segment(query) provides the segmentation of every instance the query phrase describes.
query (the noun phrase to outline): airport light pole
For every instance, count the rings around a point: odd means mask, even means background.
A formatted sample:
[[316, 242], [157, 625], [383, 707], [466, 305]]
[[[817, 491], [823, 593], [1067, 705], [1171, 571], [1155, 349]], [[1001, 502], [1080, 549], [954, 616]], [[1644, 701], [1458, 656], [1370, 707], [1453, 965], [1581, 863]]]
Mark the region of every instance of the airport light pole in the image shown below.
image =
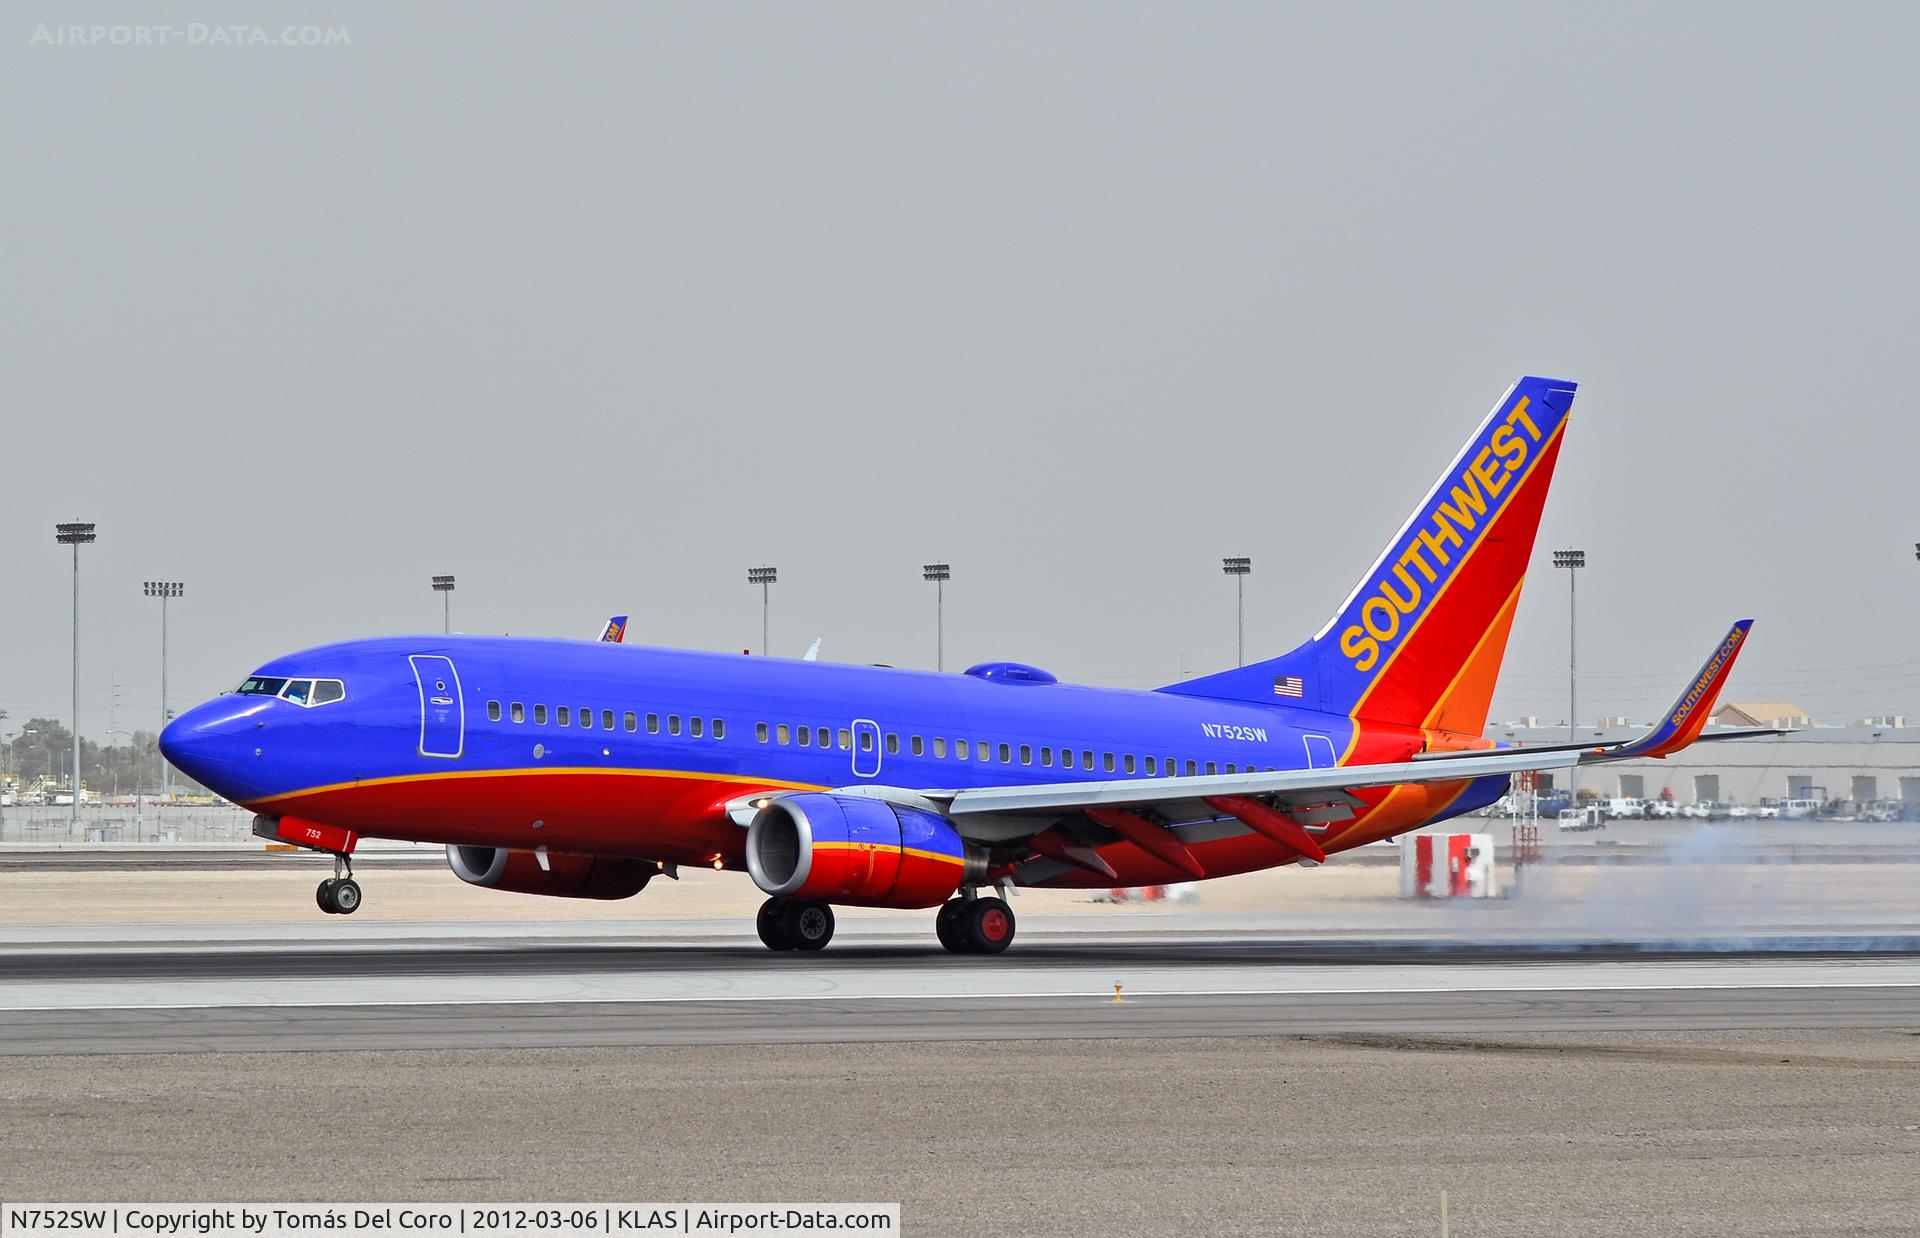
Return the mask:
[[[144, 583], [144, 596], [160, 598], [161, 610], [161, 721], [160, 731], [164, 730], [170, 719], [168, 704], [168, 600], [183, 596], [184, 583], [176, 581], [148, 581]], [[167, 762], [162, 758], [159, 762], [163, 801], [170, 799], [170, 779]]]
[[443, 595], [443, 634], [450, 634], [450, 594], [455, 588], [455, 577], [451, 575], [437, 575], [432, 577], [431, 589]]
[[944, 585], [950, 578], [950, 565], [946, 563], [932, 563], [923, 565], [923, 579], [936, 584], [936, 671], [944, 671], [944, 623], [943, 619], [944, 597]]
[[1577, 655], [1576, 596], [1575, 582], [1578, 570], [1586, 565], [1585, 550], [1569, 549], [1552, 552], [1554, 567], [1568, 569], [1569, 576], [1569, 741], [1577, 741]]
[[769, 608], [769, 586], [777, 581], [777, 568], [769, 566], [747, 569], [748, 583], [760, 585], [763, 593], [763, 627], [762, 656], [768, 656]]
[[1245, 665], [1244, 646], [1244, 580], [1251, 570], [1251, 560], [1247, 557], [1227, 557], [1222, 560], [1224, 574], [1234, 578], [1236, 587], [1237, 645], [1237, 665]]
[[96, 541], [96, 524], [89, 522], [56, 523], [56, 543], [73, 547], [72, 725], [73, 729], [73, 779], [70, 821], [75, 830], [79, 827], [81, 742], [78, 721], [79, 672], [78, 659], [79, 546]]

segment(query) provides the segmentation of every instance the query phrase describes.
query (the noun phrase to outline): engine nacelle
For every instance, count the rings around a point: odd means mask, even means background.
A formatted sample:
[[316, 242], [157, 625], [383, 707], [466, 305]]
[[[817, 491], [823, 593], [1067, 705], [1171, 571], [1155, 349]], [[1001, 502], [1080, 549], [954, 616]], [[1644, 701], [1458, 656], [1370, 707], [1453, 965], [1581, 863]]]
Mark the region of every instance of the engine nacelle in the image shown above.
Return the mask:
[[779, 898], [814, 899], [843, 904], [901, 908], [925, 908], [946, 901], [963, 882], [984, 880], [986, 854], [965, 844], [950, 820], [936, 813], [863, 796], [805, 793], [775, 799], [757, 812], [748, 830], [746, 849], [749, 871], [759, 888]]
[[466, 883], [496, 890], [568, 898], [615, 900], [637, 895], [659, 870], [655, 864], [622, 857], [548, 853], [544, 869], [537, 854], [529, 850], [449, 845], [446, 852], [451, 870]]

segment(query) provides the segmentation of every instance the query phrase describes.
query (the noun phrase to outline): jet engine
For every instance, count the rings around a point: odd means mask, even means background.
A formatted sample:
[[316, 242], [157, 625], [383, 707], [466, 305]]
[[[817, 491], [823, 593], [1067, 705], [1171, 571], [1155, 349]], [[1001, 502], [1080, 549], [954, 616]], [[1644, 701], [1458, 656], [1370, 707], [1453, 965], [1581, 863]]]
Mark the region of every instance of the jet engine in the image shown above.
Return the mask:
[[931, 907], [948, 899], [961, 884], [983, 882], [987, 864], [985, 851], [964, 841], [950, 820], [936, 812], [869, 797], [828, 793], [804, 793], [773, 799], [757, 812], [748, 829], [746, 852], [749, 871], [759, 888], [775, 898], [821, 900], [833, 903], [899, 908]]
[[544, 856], [531, 850], [451, 845], [447, 847], [448, 864], [454, 873], [467, 883], [496, 890], [568, 898], [615, 900], [636, 896], [659, 870], [653, 863], [621, 857], [549, 853]]

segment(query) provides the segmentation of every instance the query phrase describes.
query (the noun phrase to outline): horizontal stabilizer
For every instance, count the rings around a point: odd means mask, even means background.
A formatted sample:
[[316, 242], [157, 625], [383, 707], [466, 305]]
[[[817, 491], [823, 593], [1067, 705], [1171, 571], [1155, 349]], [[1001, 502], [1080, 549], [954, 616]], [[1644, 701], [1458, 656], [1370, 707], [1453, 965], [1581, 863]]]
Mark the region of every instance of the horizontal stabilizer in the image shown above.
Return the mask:
[[[1752, 626], [1752, 618], [1737, 621], [1658, 722], [1643, 735], [1629, 742], [1607, 745], [1572, 743], [1525, 747], [1521, 750], [1537, 753], [1579, 752], [1581, 764], [1663, 757], [1695, 743], [1788, 734], [1780, 728], [1745, 729], [1706, 735], [1702, 733]], [[1517, 751], [1511, 747], [1464, 752], [1432, 752], [1415, 754], [1415, 761], [1495, 755]]]

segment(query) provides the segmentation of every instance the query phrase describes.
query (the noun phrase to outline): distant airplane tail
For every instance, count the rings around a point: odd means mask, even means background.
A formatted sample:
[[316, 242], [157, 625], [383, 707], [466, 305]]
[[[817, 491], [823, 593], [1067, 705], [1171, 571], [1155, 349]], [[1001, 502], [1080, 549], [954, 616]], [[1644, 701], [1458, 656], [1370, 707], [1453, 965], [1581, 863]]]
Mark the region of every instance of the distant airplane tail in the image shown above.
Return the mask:
[[628, 616], [618, 615], [610, 618], [601, 633], [598, 639], [601, 643], [623, 643], [628, 620]]
[[1576, 387], [1572, 382], [1525, 376], [1495, 406], [1328, 623], [1309, 641], [1281, 657], [1162, 688], [1169, 693], [1303, 706], [1383, 722], [1476, 735], [1482, 732]]

